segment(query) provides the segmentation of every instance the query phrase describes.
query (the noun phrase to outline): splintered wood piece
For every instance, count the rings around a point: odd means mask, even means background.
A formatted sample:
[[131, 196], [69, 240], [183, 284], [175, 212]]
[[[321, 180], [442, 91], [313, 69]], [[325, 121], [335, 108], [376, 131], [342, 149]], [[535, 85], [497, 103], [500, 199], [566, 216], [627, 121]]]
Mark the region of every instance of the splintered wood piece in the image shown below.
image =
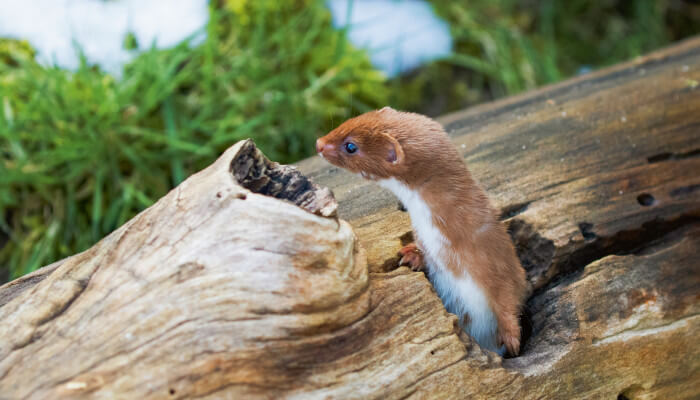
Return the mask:
[[337, 216], [337, 203], [331, 191], [327, 188], [318, 186], [300, 173], [295, 166], [278, 164], [267, 159], [251, 140], [247, 140], [241, 143], [240, 149], [231, 162], [231, 172], [240, 185], [254, 192], [280, 199], [286, 200], [312, 213], [327, 217]]

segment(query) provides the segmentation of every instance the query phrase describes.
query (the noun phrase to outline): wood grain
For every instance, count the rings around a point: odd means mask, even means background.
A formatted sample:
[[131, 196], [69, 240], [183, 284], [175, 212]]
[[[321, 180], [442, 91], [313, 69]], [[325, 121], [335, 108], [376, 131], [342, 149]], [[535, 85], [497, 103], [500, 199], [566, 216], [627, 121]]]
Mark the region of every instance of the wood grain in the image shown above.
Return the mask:
[[388, 192], [328, 165], [318, 158], [299, 163], [299, 170], [320, 185], [332, 188], [338, 201], [337, 215], [327, 192], [305, 180], [284, 167], [256, 158], [254, 180], [236, 178], [241, 150], [260, 158], [245, 141], [235, 145], [210, 167], [189, 178], [160, 201], [88, 250], [0, 287], [0, 398], [131, 398], [156, 399], [193, 398], [341, 398], [376, 399], [429, 398], [525, 399], [564, 398], [692, 399], [700, 397], [700, 295], [700, 86], [700, 37], [629, 63], [442, 118], [472, 171], [501, 208], [533, 287], [528, 305], [532, 330], [521, 357], [505, 360], [478, 347], [456, 326], [456, 317], [447, 313], [423, 274], [395, 268], [400, 244], [410, 241], [410, 220]]

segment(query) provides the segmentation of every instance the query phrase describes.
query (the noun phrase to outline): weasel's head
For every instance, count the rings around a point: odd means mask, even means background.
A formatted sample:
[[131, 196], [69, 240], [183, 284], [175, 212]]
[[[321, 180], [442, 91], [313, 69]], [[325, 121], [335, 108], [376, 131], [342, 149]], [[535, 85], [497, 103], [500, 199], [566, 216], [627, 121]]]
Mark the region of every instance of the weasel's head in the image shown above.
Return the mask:
[[396, 136], [397, 130], [401, 128], [401, 112], [386, 107], [380, 110], [368, 112], [348, 120], [326, 135], [318, 139], [316, 143], [316, 149], [319, 155], [331, 163], [355, 173], [359, 173], [369, 179], [382, 179], [396, 176], [404, 170], [404, 151]]

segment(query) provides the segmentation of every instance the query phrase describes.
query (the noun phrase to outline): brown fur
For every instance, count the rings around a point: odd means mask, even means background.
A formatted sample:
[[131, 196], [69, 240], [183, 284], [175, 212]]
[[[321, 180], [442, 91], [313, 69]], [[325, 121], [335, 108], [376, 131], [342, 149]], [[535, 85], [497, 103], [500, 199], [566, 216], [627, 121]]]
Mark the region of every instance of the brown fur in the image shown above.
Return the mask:
[[[366, 113], [345, 122], [317, 142], [317, 150], [331, 163], [363, 175], [370, 179], [396, 178], [420, 193], [423, 199], [430, 207], [434, 223], [452, 246], [447, 252], [452, 252], [447, 266], [455, 276], [461, 276], [459, 269], [468, 267], [469, 274], [484, 291], [498, 323], [499, 340], [511, 354], [517, 354], [520, 346], [519, 315], [527, 287], [524, 270], [520, 264], [511, 241], [504, 227], [498, 220], [498, 214], [490, 205], [486, 193], [472, 178], [461, 157], [438, 122], [421, 115], [396, 111], [387, 107], [381, 110]], [[342, 147], [349, 139], [359, 147], [355, 154], [348, 154]], [[460, 319], [469, 320], [469, 316], [460, 316]]]

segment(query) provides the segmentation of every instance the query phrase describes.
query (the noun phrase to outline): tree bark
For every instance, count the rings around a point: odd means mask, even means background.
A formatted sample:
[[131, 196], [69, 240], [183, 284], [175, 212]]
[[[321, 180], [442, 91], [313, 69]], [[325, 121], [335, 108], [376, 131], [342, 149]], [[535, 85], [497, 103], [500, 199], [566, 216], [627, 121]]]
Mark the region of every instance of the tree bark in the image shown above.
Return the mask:
[[211, 166], [188, 179], [161, 200], [88, 250], [0, 287], [0, 398], [485, 398], [525, 399], [562, 398], [692, 399], [700, 397], [700, 136], [700, 37], [630, 62], [529, 93], [440, 118], [470, 167], [502, 212], [532, 284], [522, 356], [505, 360], [480, 348], [458, 329], [455, 316], [447, 313], [423, 274], [396, 267], [398, 248], [411, 240], [409, 217], [388, 192], [317, 159], [304, 160], [297, 169], [267, 162], [248, 140], [234, 145]]

